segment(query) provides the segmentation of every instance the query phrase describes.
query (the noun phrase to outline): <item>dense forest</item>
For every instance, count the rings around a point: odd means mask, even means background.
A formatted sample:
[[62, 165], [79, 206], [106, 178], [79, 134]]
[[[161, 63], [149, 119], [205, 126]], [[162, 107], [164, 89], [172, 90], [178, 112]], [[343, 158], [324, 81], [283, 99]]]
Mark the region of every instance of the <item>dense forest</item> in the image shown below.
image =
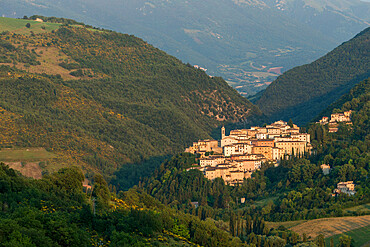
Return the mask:
[[0, 246], [27, 246], [31, 247], [48, 246], [165, 246], [242, 246], [241, 240], [232, 236], [228, 232], [217, 227], [214, 220], [201, 221], [198, 217], [182, 213], [165, 206], [158, 201], [143, 192], [132, 190], [115, 194], [110, 192], [104, 179], [99, 175], [95, 176], [92, 190], [83, 190], [82, 183], [84, 177], [80, 169], [76, 167], [62, 169], [58, 172], [47, 176], [40, 180], [35, 180], [22, 177], [15, 171], [0, 163]]
[[295, 122], [299, 124], [305, 124], [331, 104], [337, 100], [344, 94], [348, 93], [351, 88], [359, 82], [370, 76], [370, 52], [369, 45], [370, 28], [367, 28], [349, 41], [344, 43], [326, 55], [310, 64], [305, 65], [294, 68], [286, 72], [275, 80], [263, 93], [256, 103], [261, 109], [266, 114], [274, 120], [282, 119], [287, 121], [290, 117]]
[[[0, 34], [0, 66], [0, 84], [2, 89], [0, 93], [0, 117], [2, 132], [7, 135], [0, 134], [0, 147], [44, 147], [62, 157], [57, 161], [65, 163], [77, 162], [90, 170], [99, 170], [109, 177], [122, 163], [139, 162], [149, 157], [172, 154], [178, 152], [198, 138], [210, 138], [212, 131], [223, 123], [235, 123], [247, 120], [251, 122], [261, 117], [261, 112], [233, 89], [221, 78], [211, 78], [204, 72], [180, 61], [155, 48], [142, 40], [132, 36], [104, 30], [91, 29], [67, 19], [63, 19], [57, 29], [48, 32], [26, 35], [13, 33], [8, 31]], [[55, 23], [59, 19], [34, 16], [30, 19], [40, 18]]]

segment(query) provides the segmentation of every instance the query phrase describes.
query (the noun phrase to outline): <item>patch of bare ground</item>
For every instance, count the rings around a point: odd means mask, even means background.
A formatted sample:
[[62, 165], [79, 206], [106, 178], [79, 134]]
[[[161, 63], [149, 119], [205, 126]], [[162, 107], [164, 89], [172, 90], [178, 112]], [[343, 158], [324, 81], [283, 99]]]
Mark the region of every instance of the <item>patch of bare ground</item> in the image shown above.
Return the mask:
[[28, 177], [30, 177], [36, 179], [41, 179], [42, 177], [42, 171], [39, 165], [39, 162], [31, 162], [27, 163], [19, 162], [6, 162], [5, 164], [9, 166], [11, 168], [20, 172], [23, 176]]
[[[80, 68], [86, 76], [73, 76], [70, 73], [77, 70], [77, 69], [68, 70], [60, 66], [59, 64], [64, 61], [68, 61], [70, 63], [77, 63], [73, 59], [69, 57], [57, 48], [55, 47], [29, 47], [30, 50], [34, 49], [39, 56], [37, 59], [40, 63], [40, 65], [27, 65], [19, 62], [15, 65], [12, 63], [0, 63], [0, 65], [7, 65], [12, 67], [14, 66], [18, 69], [26, 71], [32, 73], [42, 74], [44, 73], [50, 75], [59, 75], [65, 80], [73, 80], [84, 79], [89, 80], [99, 78], [106, 77], [106, 75], [94, 73], [91, 69], [87, 68]], [[88, 77], [87, 75], [92, 75]]]
[[54, 47], [37, 47], [34, 51], [41, 56], [37, 60], [42, 64], [38, 65], [34, 65], [27, 68], [27, 67], [20, 63], [15, 66], [19, 69], [25, 70], [32, 73], [37, 73], [41, 74], [43, 73], [55, 75], [60, 74], [63, 79], [68, 80], [76, 79], [76, 77], [70, 75], [70, 71], [58, 65], [63, 61], [70, 58], [67, 56], [58, 49]]
[[328, 218], [311, 220], [298, 225], [290, 227], [289, 229], [300, 234], [301, 235], [305, 234], [313, 238], [317, 237], [319, 234], [323, 234], [326, 238], [335, 235], [344, 233], [352, 230], [370, 225], [370, 215], [365, 215], [367, 216], [347, 217]]

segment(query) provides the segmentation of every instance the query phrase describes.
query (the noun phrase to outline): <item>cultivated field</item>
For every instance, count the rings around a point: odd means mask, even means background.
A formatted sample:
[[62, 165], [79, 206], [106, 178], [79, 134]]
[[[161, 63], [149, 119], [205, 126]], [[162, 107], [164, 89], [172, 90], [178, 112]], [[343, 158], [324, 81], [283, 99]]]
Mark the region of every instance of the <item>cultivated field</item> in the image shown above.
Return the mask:
[[[363, 247], [366, 243], [370, 246], [370, 215], [364, 215], [366, 216], [350, 217], [343, 217], [327, 218], [311, 220], [290, 221], [286, 222], [265, 222], [269, 228], [278, 228], [279, 226], [283, 226], [286, 228], [298, 233], [301, 237], [304, 233], [311, 239], [316, 238], [319, 234], [323, 234], [327, 241], [328, 247], [329, 245], [330, 238], [333, 238], [335, 243], [338, 242], [341, 235], [344, 234], [351, 236], [355, 241], [355, 247]], [[354, 209], [366, 209], [370, 204], [365, 204], [360, 206], [355, 207]]]
[[345, 233], [359, 228], [366, 227], [370, 226], [370, 215], [365, 215], [367, 216], [349, 217], [326, 218], [307, 221], [292, 227], [288, 228], [302, 235], [306, 233], [307, 236], [311, 236], [313, 238], [317, 237], [320, 234], [324, 234], [325, 238], [339, 234]]

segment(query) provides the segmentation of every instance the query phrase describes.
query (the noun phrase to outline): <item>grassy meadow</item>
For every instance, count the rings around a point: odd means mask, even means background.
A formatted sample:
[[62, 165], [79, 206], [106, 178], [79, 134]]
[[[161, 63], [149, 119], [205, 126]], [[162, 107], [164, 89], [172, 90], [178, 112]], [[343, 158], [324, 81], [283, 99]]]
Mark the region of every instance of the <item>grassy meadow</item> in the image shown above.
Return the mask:
[[[40, 22], [32, 20], [16, 19], [12, 18], [0, 17], [0, 32], [9, 31], [19, 34], [30, 35], [32, 30], [34, 34], [50, 32], [59, 28], [61, 25], [60, 23], [56, 23]], [[26, 27], [27, 23], [30, 23], [30, 28]]]
[[0, 149], [0, 161], [4, 162], [17, 161], [37, 161], [50, 159], [56, 157], [56, 155], [47, 151], [43, 148], [19, 148], [13, 149], [3, 148], [5, 149]]

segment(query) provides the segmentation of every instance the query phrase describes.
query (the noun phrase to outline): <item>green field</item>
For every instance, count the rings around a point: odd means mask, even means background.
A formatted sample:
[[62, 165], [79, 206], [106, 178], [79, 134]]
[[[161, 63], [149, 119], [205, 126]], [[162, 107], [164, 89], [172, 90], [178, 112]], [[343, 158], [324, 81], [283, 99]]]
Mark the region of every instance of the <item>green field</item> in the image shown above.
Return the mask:
[[[345, 232], [346, 235], [351, 236], [354, 241], [354, 247], [360, 247], [370, 242], [370, 225], [365, 227], [360, 228], [347, 232]], [[330, 239], [333, 238], [334, 242], [334, 246], [337, 246], [339, 243], [339, 239], [342, 235], [343, 234], [339, 234], [325, 239], [326, 241], [326, 246], [329, 246], [330, 242]]]
[[[41, 33], [50, 32], [57, 29], [62, 25], [58, 23], [36, 22], [38, 21], [20, 19], [8, 18], [4, 17], [0, 17], [0, 32], [7, 31], [8, 31], [20, 34], [24, 34], [28, 35], [31, 34], [31, 30], [34, 34]], [[30, 23], [30, 28], [27, 28], [25, 24]]]
[[4, 162], [17, 161], [38, 161], [50, 159], [55, 157], [57, 156], [47, 151], [43, 148], [22, 148], [16, 149], [18, 148], [14, 149], [0, 149], [0, 161]]

